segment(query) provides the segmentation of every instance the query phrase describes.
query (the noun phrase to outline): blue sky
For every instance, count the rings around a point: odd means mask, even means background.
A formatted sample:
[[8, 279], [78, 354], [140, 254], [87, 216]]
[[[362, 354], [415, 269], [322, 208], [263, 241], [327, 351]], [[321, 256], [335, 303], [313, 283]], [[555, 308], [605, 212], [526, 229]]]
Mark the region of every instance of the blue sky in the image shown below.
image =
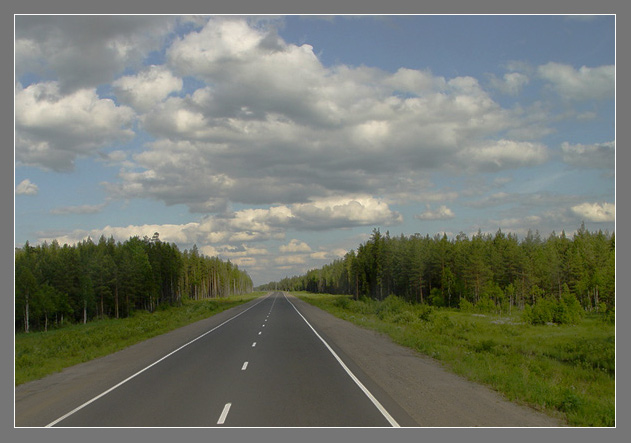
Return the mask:
[[375, 227], [392, 234], [445, 234], [510, 231], [523, 238], [528, 231], [573, 233], [583, 221], [589, 229], [615, 230], [615, 16], [414, 15], [399, 16], [15, 16], [15, 244], [58, 240], [61, 244], [112, 235], [118, 240], [157, 233], [185, 250], [195, 244], [204, 254], [228, 259], [248, 271], [256, 285], [307, 271], [340, 257], [367, 239]]

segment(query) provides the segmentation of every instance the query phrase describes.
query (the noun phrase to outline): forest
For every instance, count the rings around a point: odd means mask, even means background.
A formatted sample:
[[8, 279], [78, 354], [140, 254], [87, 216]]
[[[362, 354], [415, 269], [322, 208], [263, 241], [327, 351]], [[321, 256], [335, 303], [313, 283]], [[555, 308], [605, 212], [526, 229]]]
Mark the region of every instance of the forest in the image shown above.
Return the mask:
[[510, 312], [514, 308], [529, 311], [550, 303], [561, 302], [579, 305], [585, 311], [602, 311], [615, 312], [615, 234], [601, 231], [589, 232], [583, 224], [570, 239], [563, 231], [560, 235], [553, 232], [545, 239], [531, 231], [520, 241], [516, 235], [499, 230], [493, 235], [479, 232], [470, 238], [462, 232], [450, 240], [446, 235], [430, 235], [392, 236], [375, 228], [370, 239], [338, 260], [300, 276], [288, 277], [259, 288], [351, 295], [356, 299], [365, 298], [383, 300], [391, 294], [413, 303], [464, 309], [476, 308], [482, 311]]
[[196, 246], [182, 252], [175, 244], [162, 242], [157, 232], [151, 237], [132, 237], [122, 243], [103, 236], [95, 244], [90, 238], [71, 246], [67, 244], [61, 245], [56, 241], [31, 247], [28, 240], [23, 247], [15, 249], [15, 330], [26, 332], [62, 326], [69, 323], [85, 323], [95, 319], [128, 317], [138, 310], [153, 312], [163, 305], [180, 305], [183, 298], [196, 300], [248, 293], [252, 291], [252, 281], [246, 272], [230, 262], [200, 254]]

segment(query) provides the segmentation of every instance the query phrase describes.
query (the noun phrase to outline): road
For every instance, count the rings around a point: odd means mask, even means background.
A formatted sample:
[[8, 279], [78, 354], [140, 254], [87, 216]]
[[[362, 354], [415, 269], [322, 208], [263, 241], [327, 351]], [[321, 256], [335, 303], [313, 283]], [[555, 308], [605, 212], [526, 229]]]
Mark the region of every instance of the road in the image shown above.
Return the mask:
[[167, 357], [143, 369], [120, 384], [48, 424], [52, 426], [73, 427], [206, 427], [216, 426], [237, 427], [398, 427], [398, 423], [305, 319], [284, 294], [276, 292], [256, 301], [250, 306], [198, 338], [185, 344]]
[[396, 344], [382, 334], [355, 326], [290, 295], [276, 292], [160, 336], [142, 342], [110, 355], [68, 368], [61, 372], [15, 387], [15, 427], [28, 427], [363, 427], [562, 427], [564, 423], [525, 406], [509, 402], [495, 391], [451, 373], [433, 359]]

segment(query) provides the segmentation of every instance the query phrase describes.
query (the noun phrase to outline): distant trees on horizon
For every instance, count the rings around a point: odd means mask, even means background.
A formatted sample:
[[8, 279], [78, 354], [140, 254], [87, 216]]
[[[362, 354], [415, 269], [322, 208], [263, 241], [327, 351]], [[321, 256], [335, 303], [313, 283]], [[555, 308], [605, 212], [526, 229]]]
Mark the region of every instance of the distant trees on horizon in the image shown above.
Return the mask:
[[56, 241], [32, 247], [27, 240], [25, 247], [15, 249], [15, 331], [46, 330], [52, 325], [58, 326], [67, 323], [87, 322], [94, 319], [127, 317], [137, 310], [154, 311], [164, 304], [179, 304], [184, 299], [198, 300], [252, 292], [252, 280], [245, 271], [239, 270], [237, 265], [200, 254], [196, 246], [189, 250], [180, 251], [175, 244], [159, 241], [159, 234], [155, 233], [152, 238], [132, 237], [123, 243], [101, 236], [96, 244], [89, 238], [72, 246], [66, 244], [62, 246]]
[[392, 294], [411, 302], [448, 307], [486, 306], [490, 310], [508, 311], [513, 307], [522, 309], [546, 298], [559, 301], [569, 293], [578, 300], [585, 310], [613, 309], [615, 305], [615, 234], [601, 231], [589, 232], [583, 224], [571, 239], [563, 232], [559, 235], [553, 232], [546, 240], [531, 232], [520, 242], [516, 235], [498, 230], [495, 235], [479, 233], [470, 238], [462, 232], [451, 240], [445, 235], [417, 235], [392, 237], [375, 229], [370, 239], [338, 260], [300, 276], [289, 277], [264, 285], [259, 289], [276, 289], [352, 295], [355, 299], [363, 297], [380, 300]]

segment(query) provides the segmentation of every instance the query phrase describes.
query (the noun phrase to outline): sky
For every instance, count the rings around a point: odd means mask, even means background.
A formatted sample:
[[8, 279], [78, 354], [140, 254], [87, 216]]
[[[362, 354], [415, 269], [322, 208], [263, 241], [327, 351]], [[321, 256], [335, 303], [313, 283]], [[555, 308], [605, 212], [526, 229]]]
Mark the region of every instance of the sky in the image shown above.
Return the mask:
[[56, 241], [70, 244], [104, 235], [123, 242], [132, 236], [158, 236], [184, 250], [196, 245], [203, 254], [229, 260], [248, 272], [256, 285], [307, 272], [339, 258], [369, 239], [374, 228], [394, 235], [448, 235], [506, 232], [525, 237], [529, 230], [544, 236], [564, 231], [571, 236], [583, 222], [588, 229], [615, 232], [615, 16], [508, 15], [172, 16], [16, 15], [15, 19], [14, 174], [15, 246]]

